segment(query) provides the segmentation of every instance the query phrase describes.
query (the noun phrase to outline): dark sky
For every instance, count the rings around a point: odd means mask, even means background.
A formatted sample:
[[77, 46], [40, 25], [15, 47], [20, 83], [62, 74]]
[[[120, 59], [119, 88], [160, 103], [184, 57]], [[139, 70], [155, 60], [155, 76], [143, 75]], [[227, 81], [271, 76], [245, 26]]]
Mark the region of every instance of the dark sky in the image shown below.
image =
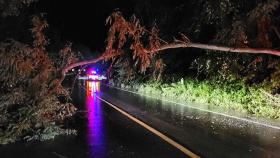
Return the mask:
[[81, 0], [77, 1], [67, 0], [42, 0], [35, 4], [36, 10], [40, 12], [47, 12], [47, 18], [51, 28], [55, 28], [61, 33], [65, 40], [69, 40], [75, 43], [80, 43], [88, 46], [96, 50], [100, 50], [104, 49], [104, 41], [106, 37], [106, 33], [108, 28], [105, 27], [105, 20], [114, 10], [118, 9], [126, 15], [131, 15], [133, 11], [133, 2], [129, 0]]

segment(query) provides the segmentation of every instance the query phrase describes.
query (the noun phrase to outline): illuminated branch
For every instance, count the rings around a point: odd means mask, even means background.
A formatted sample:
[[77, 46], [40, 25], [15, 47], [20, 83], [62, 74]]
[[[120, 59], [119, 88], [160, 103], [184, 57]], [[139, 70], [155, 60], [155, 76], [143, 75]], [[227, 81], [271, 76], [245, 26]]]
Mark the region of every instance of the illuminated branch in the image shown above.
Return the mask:
[[[280, 56], [280, 51], [271, 49], [266, 49], [246, 48], [237, 48], [221, 46], [204, 44], [196, 43], [172, 43], [170, 44], [166, 44], [156, 49], [154, 49], [150, 51], [146, 50], [146, 53], [150, 53], [159, 52], [164, 50], [180, 48], [196, 48], [210, 50], [228, 52], [242, 53], [257, 54], [268, 54], [273, 55]], [[94, 59], [88, 60], [83, 61], [72, 64], [64, 68], [62, 71], [63, 76], [65, 76], [66, 73], [73, 68], [76, 67], [84, 65], [92, 64], [105, 60], [107, 60], [118, 57], [119, 56], [123, 54], [113, 54], [110, 56], [105, 56], [103, 55], [99, 57]]]
[[249, 48], [238, 48], [221, 46], [205, 44], [197, 43], [179, 43], [181, 44], [174, 43], [170, 43], [172, 44], [168, 44], [164, 45], [157, 49], [152, 51], [160, 51], [168, 49], [183, 48], [196, 48], [208, 50], [219, 51], [227, 52], [240, 53], [257, 54], [264, 54], [280, 56], [280, 52], [279, 50], [267, 49]]
[[105, 61], [116, 58], [117, 57], [121, 55], [121, 53], [117, 53], [111, 54], [107, 52], [104, 52], [100, 57], [93, 59], [77, 62], [72, 64], [65, 67], [61, 70], [61, 76], [59, 80], [58, 81], [58, 82], [54, 88], [51, 92], [52, 93], [59, 87], [65, 78], [67, 72], [73, 68], [80, 66], [82, 66], [96, 63], [101, 61]]
[[[278, 50], [257, 48], [239, 48], [222, 46], [205, 44], [197, 43], [192, 43], [185, 35], [181, 34], [181, 40], [175, 39], [173, 42], [169, 43], [165, 41], [158, 36], [159, 31], [157, 28], [153, 27], [150, 31], [145, 28], [141, 26], [139, 20], [134, 16], [129, 20], [125, 19], [120, 12], [114, 12], [106, 19], [106, 24], [111, 26], [108, 32], [107, 42], [107, 46], [105, 52], [99, 57], [95, 59], [87, 60], [75, 63], [68, 66], [62, 69], [62, 77], [59, 82], [61, 83], [64, 79], [67, 72], [73, 68], [79, 66], [97, 63], [97, 62], [110, 60], [115, 59], [120, 56], [125, 55], [125, 53], [132, 52], [132, 57], [135, 61], [140, 63], [140, 68], [141, 72], [145, 72], [150, 65], [153, 57], [164, 50], [180, 48], [195, 48], [209, 50], [224, 52], [242, 53], [253, 54], [266, 54], [271, 55], [280, 56], [280, 51]], [[130, 50], [126, 50], [128, 45]]]

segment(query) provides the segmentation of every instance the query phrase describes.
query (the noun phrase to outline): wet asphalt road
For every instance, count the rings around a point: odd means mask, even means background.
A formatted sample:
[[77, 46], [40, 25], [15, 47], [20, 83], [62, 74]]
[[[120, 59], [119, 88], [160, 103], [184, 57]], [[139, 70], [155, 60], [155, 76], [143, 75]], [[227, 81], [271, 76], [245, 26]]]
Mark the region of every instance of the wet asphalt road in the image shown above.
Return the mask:
[[17, 157], [40, 158], [132, 158], [168, 158], [187, 157], [183, 153], [118, 112], [96, 97], [100, 97], [108, 101], [150, 125], [197, 154], [203, 157], [210, 158], [275, 158], [280, 157], [280, 130], [232, 118], [230, 118], [212, 113], [174, 104], [157, 99], [149, 98], [105, 86], [101, 86], [101, 92], [93, 93], [93, 91], [98, 91], [100, 87], [96, 83], [88, 84], [84, 82], [79, 82], [74, 94], [73, 99], [78, 106], [80, 111], [73, 119], [67, 121], [66, 125], [78, 129], [78, 136], [61, 136], [46, 142], [36, 142], [25, 144], [19, 143], [0, 147], [0, 158], [13, 158]]
[[92, 92], [92, 87], [89, 88], [88, 85], [80, 84], [80, 86], [76, 87], [74, 99], [77, 104], [79, 104], [80, 112], [76, 115], [74, 120], [67, 121], [68, 126], [73, 126], [78, 129], [78, 136], [60, 136], [52, 140], [45, 142], [36, 142], [24, 144], [19, 143], [0, 147], [0, 157], [3, 158], [159, 158], [176, 158], [187, 157], [181, 152], [172, 146], [129, 119], [99, 100], [96, 96], [101, 94]]
[[[280, 157], [280, 129], [267, 127], [263, 125], [228, 117], [205, 111], [195, 109], [185, 106], [179, 105], [153, 98], [142, 96], [128, 92], [104, 86], [101, 94], [102, 98], [120, 106], [121, 108], [125, 109], [135, 116], [141, 119], [160, 131], [167, 134], [175, 140], [202, 157], [217, 158], [215, 157], [228, 158], [276, 158]], [[192, 105], [196, 107], [200, 105]], [[216, 111], [218, 109], [210, 109]], [[226, 113], [226, 111], [222, 111], [222, 113]], [[264, 120], [256, 120], [261, 122]], [[209, 109], [210, 107], [205, 107]]]

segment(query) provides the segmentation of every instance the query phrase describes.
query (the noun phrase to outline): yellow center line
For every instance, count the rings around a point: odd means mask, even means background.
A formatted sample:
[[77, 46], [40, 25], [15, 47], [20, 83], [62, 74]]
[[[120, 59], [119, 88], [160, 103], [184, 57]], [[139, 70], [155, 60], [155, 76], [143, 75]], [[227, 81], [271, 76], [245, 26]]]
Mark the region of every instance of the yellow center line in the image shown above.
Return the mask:
[[98, 96], [97, 97], [98, 99], [104, 102], [119, 112], [135, 122], [143, 127], [156, 135], [170, 144], [181, 151], [188, 156], [192, 158], [199, 158], [201, 157], [197, 155], [180, 144], [176, 142], [167, 136], [150, 126], [142, 121], [138, 119], [126, 112], [109, 102], [103, 99]]

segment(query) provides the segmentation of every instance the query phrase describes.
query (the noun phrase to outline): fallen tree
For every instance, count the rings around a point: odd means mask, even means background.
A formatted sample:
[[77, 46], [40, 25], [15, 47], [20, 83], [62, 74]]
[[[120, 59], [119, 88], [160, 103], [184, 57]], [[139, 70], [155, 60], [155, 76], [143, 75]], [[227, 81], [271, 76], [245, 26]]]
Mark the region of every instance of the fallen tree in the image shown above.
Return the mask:
[[[192, 42], [189, 38], [182, 34], [180, 39], [175, 39], [171, 42], [167, 42], [162, 39], [158, 36], [159, 31], [155, 26], [150, 30], [148, 30], [144, 27], [140, 25], [140, 21], [133, 15], [129, 21], [125, 19], [120, 12], [114, 12], [106, 19], [106, 25], [110, 25], [110, 28], [108, 32], [107, 42], [107, 46], [105, 51], [100, 57], [93, 59], [74, 63], [62, 69], [62, 77], [60, 83], [64, 80], [66, 73], [70, 70], [75, 67], [89, 64], [93, 64], [101, 61], [116, 60], [116, 58], [123, 56], [131, 51], [135, 63], [140, 65], [141, 72], [145, 72], [148, 67], [150, 66], [152, 58], [159, 53], [169, 49], [184, 48], [196, 48], [200, 49], [211, 50], [214, 52], [225, 52], [253, 54], [265, 54], [269, 55], [280, 56], [280, 50], [269, 49], [259, 48], [238, 48], [222, 46], [207, 44], [196, 43]], [[127, 45], [129, 45], [129, 51], [124, 51], [127, 50]]]

